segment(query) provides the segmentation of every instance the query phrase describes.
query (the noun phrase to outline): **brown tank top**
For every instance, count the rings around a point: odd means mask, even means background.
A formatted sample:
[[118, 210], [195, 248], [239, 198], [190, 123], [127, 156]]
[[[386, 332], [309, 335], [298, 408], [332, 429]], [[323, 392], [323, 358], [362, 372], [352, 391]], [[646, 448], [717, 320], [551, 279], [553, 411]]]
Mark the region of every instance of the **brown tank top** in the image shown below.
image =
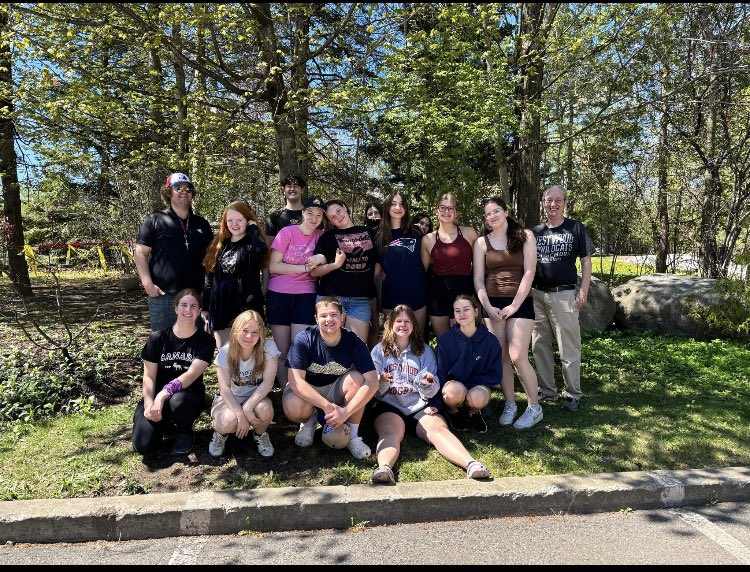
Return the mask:
[[523, 249], [513, 253], [504, 250], [500, 251], [492, 247], [489, 236], [485, 234], [484, 238], [486, 246], [486, 266], [487, 272], [486, 281], [487, 295], [493, 297], [514, 297], [518, 290], [524, 272], [523, 265]]

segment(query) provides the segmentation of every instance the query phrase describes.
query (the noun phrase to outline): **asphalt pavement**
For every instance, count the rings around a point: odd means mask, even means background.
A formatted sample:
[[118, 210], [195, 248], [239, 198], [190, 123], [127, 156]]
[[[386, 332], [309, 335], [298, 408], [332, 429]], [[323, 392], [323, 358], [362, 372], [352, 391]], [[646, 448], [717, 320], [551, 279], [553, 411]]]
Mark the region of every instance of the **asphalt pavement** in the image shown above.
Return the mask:
[[241, 531], [267, 532], [350, 528], [366, 521], [369, 526], [521, 516], [579, 514], [709, 505], [717, 503], [750, 501], [750, 466], [712, 469], [632, 472], [497, 478], [484, 481], [459, 480], [379, 485], [319, 486], [136, 495], [131, 496], [0, 502], [0, 543], [50, 543], [104, 540], [137, 540], [185, 536], [235, 534]]

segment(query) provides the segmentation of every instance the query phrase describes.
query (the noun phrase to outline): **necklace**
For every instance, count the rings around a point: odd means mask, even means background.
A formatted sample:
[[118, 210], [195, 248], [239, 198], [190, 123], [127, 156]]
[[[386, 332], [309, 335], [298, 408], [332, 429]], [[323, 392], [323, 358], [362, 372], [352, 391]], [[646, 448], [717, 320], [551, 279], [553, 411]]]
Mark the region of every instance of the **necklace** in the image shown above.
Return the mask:
[[189, 214], [187, 219], [185, 221], [178, 215], [178, 219], [183, 230], [184, 238], [185, 242], [186, 250], [189, 250], [188, 236], [189, 224]]

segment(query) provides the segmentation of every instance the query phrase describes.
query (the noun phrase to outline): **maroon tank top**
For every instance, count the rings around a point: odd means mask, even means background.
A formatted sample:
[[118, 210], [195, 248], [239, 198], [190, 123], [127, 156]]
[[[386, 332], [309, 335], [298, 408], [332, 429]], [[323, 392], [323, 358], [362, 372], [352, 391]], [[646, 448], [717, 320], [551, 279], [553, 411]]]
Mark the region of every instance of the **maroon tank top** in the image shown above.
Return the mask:
[[468, 240], [463, 236], [458, 226], [458, 234], [455, 240], [451, 243], [446, 243], [441, 241], [438, 234], [436, 232], [436, 242], [432, 249], [431, 253], [434, 275], [439, 276], [470, 276], [472, 273], [472, 247]]

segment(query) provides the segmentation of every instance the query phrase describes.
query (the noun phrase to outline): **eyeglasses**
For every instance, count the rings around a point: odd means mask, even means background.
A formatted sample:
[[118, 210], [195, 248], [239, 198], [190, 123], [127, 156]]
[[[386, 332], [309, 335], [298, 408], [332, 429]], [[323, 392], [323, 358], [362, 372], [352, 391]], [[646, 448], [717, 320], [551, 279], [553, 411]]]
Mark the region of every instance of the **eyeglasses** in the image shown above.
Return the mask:
[[545, 199], [544, 202], [545, 205], [561, 204], [564, 203], [565, 199], [557, 198], [555, 199]]
[[438, 208], [439, 212], [447, 213], [454, 212], [455, 208], [453, 206], [449, 206], [439, 205]]
[[181, 187], [172, 187], [174, 192], [181, 193], [185, 193], [194, 194], [194, 190], [191, 188], [187, 186], [183, 186]]

